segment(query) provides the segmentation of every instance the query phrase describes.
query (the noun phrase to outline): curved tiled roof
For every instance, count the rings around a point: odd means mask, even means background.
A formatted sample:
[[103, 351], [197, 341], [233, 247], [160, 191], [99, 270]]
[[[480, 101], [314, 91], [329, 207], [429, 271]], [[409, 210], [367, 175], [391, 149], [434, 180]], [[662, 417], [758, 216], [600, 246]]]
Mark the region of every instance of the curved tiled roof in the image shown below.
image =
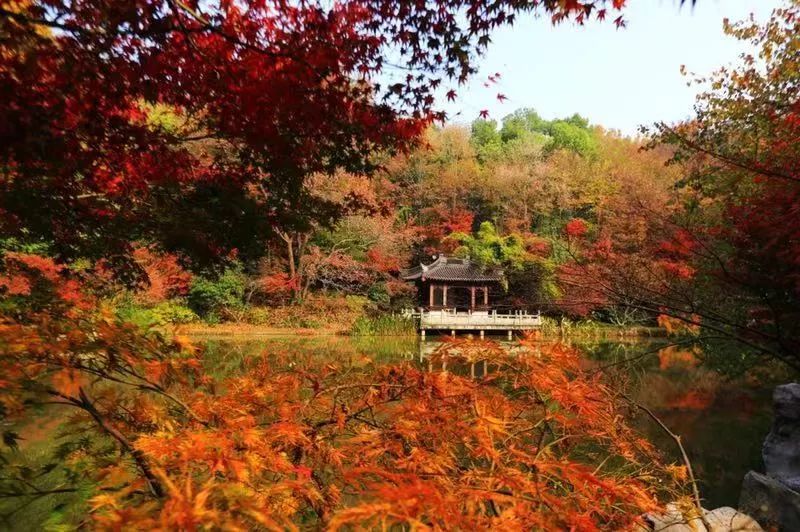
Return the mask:
[[488, 270], [481, 267], [469, 259], [439, 256], [433, 263], [428, 265], [422, 264], [401, 272], [401, 277], [407, 281], [450, 281], [473, 282], [500, 282], [503, 278], [503, 270], [495, 269]]

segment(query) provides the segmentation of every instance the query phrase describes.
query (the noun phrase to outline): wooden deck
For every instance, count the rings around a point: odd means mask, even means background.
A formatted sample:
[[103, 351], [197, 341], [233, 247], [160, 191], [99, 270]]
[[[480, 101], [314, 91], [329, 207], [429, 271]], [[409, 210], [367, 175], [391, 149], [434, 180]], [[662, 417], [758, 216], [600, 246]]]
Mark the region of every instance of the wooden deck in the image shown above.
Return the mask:
[[424, 310], [414, 313], [414, 317], [418, 319], [420, 332], [424, 336], [426, 330], [448, 330], [455, 335], [455, 331], [494, 331], [499, 330], [511, 332], [517, 330], [532, 330], [538, 328], [541, 324], [541, 317], [539, 313], [533, 314], [521, 311], [503, 314], [493, 311], [481, 310], [458, 312], [452, 309], [444, 309], [442, 310]]

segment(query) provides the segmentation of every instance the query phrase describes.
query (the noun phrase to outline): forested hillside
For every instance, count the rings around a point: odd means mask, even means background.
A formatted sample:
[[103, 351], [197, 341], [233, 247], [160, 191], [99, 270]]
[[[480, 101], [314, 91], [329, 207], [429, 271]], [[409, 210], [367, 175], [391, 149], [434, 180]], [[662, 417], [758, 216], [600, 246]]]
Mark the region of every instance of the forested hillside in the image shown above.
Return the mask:
[[143, 309], [155, 308], [154, 320], [193, 320], [192, 311], [203, 319], [266, 322], [275, 306], [321, 304], [330, 312], [365, 305], [375, 313], [396, 311], [413, 305], [413, 287], [398, 279], [400, 270], [443, 253], [469, 256], [486, 266], [500, 265], [505, 269], [509, 283], [497, 304], [580, 318], [589, 317], [623, 325], [646, 321], [648, 317], [586, 294], [564, 276], [576, 260], [573, 240], [588, 235], [622, 241], [632, 248], [651, 238], [648, 213], [662, 215], [673, 208], [680, 195], [675, 186], [681, 176], [680, 165], [665, 165], [671, 153], [668, 148], [645, 149], [641, 140], [604, 129], [577, 115], [548, 122], [531, 109], [520, 109], [499, 121], [479, 119], [470, 125], [432, 126], [412, 149], [395, 156], [373, 153], [376, 172], [371, 176], [339, 172], [332, 177], [312, 176], [309, 181], [309, 199], [319, 206], [289, 224], [269, 226], [264, 253], [254, 258], [232, 254], [227, 269], [190, 274], [182, 269], [175, 257], [148, 250], [144, 240], [135, 254], [137, 263], [147, 272], [150, 284], [123, 297]]

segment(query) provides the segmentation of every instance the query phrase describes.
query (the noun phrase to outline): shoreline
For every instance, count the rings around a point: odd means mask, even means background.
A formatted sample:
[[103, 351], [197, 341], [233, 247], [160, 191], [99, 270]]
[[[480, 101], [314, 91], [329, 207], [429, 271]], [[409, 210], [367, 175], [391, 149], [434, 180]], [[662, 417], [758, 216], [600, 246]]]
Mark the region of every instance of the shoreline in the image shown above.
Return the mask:
[[196, 336], [288, 336], [292, 335], [301, 336], [349, 336], [349, 330], [331, 327], [317, 328], [288, 328], [236, 323], [224, 323], [215, 325], [205, 324], [183, 324], [165, 328], [167, 332], [174, 334]]
[[[200, 323], [194, 324], [184, 324], [165, 328], [165, 332], [177, 335], [185, 335], [203, 337], [236, 337], [243, 336], [256, 337], [260, 336], [269, 337], [294, 336], [313, 337], [321, 336], [358, 337], [394, 337], [401, 336], [405, 337], [420, 336], [416, 334], [352, 334], [350, 330], [333, 327], [309, 328], [289, 328], [237, 323], [225, 323], [213, 325]], [[613, 339], [618, 340], [648, 338], [663, 338], [669, 335], [663, 328], [636, 326], [632, 327], [600, 326], [573, 326], [566, 328], [563, 332], [558, 330], [538, 331], [538, 336], [542, 338], [563, 338], [576, 339], [580, 338], [599, 339]], [[430, 338], [447, 335], [446, 331], [439, 335], [431, 335]]]

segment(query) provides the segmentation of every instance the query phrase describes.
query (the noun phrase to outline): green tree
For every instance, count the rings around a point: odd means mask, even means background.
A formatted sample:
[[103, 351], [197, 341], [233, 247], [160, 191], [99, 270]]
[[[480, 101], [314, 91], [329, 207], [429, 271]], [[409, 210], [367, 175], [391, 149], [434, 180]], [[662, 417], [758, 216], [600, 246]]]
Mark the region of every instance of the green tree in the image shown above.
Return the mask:
[[529, 137], [533, 134], [536, 142], [545, 143], [549, 151], [564, 150], [571, 151], [585, 157], [592, 156], [596, 153], [596, 146], [588, 120], [577, 113], [568, 118], [549, 121], [543, 119], [534, 109], [524, 108], [518, 110], [504, 118], [500, 134], [502, 141], [508, 143]]
[[495, 120], [490, 120], [478, 119], [473, 122], [471, 128], [471, 142], [479, 160], [484, 163], [498, 158], [502, 156], [503, 148], [503, 142]]
[[514, 269], [521, 269], [529, 257], [520, 235], [516, 234], [501, 236], [491, 222], [486, 221], [481, 223], [475, 236], [463, 233], [452, 233], [449, 238], [457, 241], [460, 245], [455, 251], [457, 256], [467, 257], [485, 267], [495, 267], [499, 266]]
[[562, 149], [574, 152], [582, 156], [587, 157], [592, 156], [596, 154], [596, 144], [591, 132], [588, 128], [577, 124], [571, 119], [566, 120], [553, 121], [548, 127], [548, 134], [552, 139], [552, 143], [548, 146], [552, 150]]
[[528, 108], [522, 108], [503, 118], [502, 127], [500, 133], [503, 141], [507, 142], [524, 135], [527, 132], [538, 132], [542, 133], [546, 132], [547, 123], [534, 109]]

